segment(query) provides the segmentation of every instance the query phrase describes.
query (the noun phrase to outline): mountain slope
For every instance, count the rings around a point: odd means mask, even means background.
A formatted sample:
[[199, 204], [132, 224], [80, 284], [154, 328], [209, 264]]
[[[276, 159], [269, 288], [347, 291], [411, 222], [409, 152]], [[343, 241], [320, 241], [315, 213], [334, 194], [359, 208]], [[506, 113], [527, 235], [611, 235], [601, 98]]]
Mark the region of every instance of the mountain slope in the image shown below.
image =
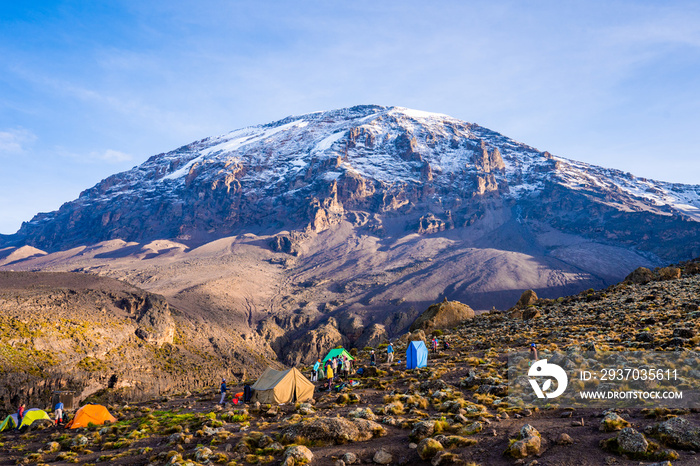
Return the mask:
[[253, 353], [275, 356], [247, 346], [238, 336], [230, 334], [213, 323], [208, 323], [206, 334], [200, 331], [200, 325], [169, 305], [164, 298], [116, 280], [82, 273], [0, 272], [0, 409], [13, 411], [20, 401], [32, 404], [50, 399], [52, 390], [72, 389], [80, 399], [109, 387], [128, 399], [139, 399], [177, 390], [185, 390], [210, 384], [203, 377], [235, 376], [242, 377], [247, 372], [260, 373], [267, 364]]
[[118, 278], [164, 296], [192, 319], [206, 319], [229, 327], [252, 343], [267, 345], [290, 362], [311, 358], [330, 344], [365, 344], [402, 331], [430, 304], [445, 297], [467, 303], [476, 310], [509, 307], [524, 289], [532, 288], [546, 298], [614, 284], [638, 266], [652, 267], [700, 256], [700, 186], [676, 185], [637, 178], [630, 174], [555, 157], [477, 125], [446, 116], [395, 107], [363, 106], [293, 117], [205, 139], [154, 157], [134, 169], [111, 176], [54, 212], [38, 215], [0, 245], [5, 257], [17, 257], [0, 269], [90, 271]]

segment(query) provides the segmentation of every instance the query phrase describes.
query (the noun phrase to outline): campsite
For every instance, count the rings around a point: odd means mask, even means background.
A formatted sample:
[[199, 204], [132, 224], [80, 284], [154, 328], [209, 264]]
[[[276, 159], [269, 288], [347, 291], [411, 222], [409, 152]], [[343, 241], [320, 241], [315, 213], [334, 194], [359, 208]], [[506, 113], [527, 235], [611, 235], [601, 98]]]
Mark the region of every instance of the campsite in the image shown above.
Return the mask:
[[[462, 464], [474, 466], [526, 464], [570, 465], [573, 457], [581, 466], [659, 464], [697, 464], [696, 451], [689, 442], [700, 442], [700, 411], [696, 406], [686, 409], [638, 408], [609, 411], [599, 408], [572, 408], [554, 404], [542, 408], [512, 404], [505, 385], [508, 350], [526, 350], [535, 340], [543, 357], [561, 347], [580, 347], [592, 341], [588, 332], [591, 314], [602, 305], [648, 295], [648, 286], [635, 290], [619, 286], [594, 301], [585, 293], [562, 302], [540, 300], [530, 308], [540, 314], [522, 331], [522, 318], [505, 318], [502, 312], [485, 313], [451, 327], [429, 330], [451, 346], [427, 354], [426, 367], [409, 369], [412, 341], [430, 341], [421, 329], [393, 341], [397, 357], [387, 365], [384, 344], [353, 350], [355, 367], [364, 369], [356, 386], [346, 385], [340, 392], [318, 390], [323, 381], [316, 383], [312, 398], [304, 402], [231, 404], [231, 398], [262, 378], [232, 382], [226, 405], [218, 405], [217, 377], [206, 389], [163, 395], [143, 402], [105, 401], [93, 396], [79, 404], [103, 404], [117, 421], [71, 429], [41, 424], [20, 433], [13, 429], [0, 433], [0, 465], [28, 464], [201, 465], [305, 464], [303, 458], [312, 458], [311, 465], [334, 466], [353, 464], [441, 465]], [[620, 437], [622, 426], [628, 426], [643, 438], [648, 450], [631, 457], [607, 446]], [[608, 334], [613, 340], [633, 330], [628, 314], [641, 321], [646, 313], [630, 304], [626, 312], [607, 316]], [[683, 282], [675, 282], [672, 299], [694, 299], [700, 275]], [[281, 377], [270, 377], [272, 390], [278, 381], [298, 373], [290, 368], [281, 372]], [[526, 446], [521, 432], [536, 432], [538, 441]], [[565, 335], [553, 332], [565, 323], [571, 330]], [[371, 349], [377, 354], [377, 366], [368, 364]], [[610, 347], [600, 337], [594, 342], [603, 351]], [[296, 367], [306, 379], [312, 366]], [[290, 394], [297, 385], [284, 384]], [[630, 347], [638, 347], [645, 342], [630, 342]], [[692, 320], [700, 319], [695, 309]], [[656, 433], [664, 428], [663, 438]]]

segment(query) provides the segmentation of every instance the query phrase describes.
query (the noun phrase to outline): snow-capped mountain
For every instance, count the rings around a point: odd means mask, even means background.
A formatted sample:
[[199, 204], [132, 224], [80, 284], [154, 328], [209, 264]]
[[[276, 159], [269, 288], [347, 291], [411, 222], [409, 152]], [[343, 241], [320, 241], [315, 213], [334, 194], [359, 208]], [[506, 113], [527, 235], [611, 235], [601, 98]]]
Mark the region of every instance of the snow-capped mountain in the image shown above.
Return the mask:
[[289, 364], [307, 360], [338, 344], [363, 347], [404, 331], [427, 306], [444, 298], [461, 301], [478, 310], [512, 307], [524, 289], [535, 289], [540, 297], [551, 298], [615, 284], [638, 266], [655, 267], [700, 256], [700, 186], [669, 184], [553, 156], [482, 127], [446, 116], [395, 107], [362, 106], [292, 117], [210, 138], [155, 156], [131, 170], [107, 178], [55, 212], [37, 215], [14, 235], [0, 240], [0, 270], [85, 271], [117, 278], [166, 297], [172, 306], [197, 321], [216, 322], [247, 343], [275, 352]]
[[[480, 126], [442, 115], [397, 107], [361, 106], [289, 117], [273, 123], [240, 129], [219, 137], [208, 138], [154, 157], [129, 171], [110, 176], [55, 212], [40, 214], [25, 224], [10, 240], [51, 251], [117, 238], [136, 242], [168, 237], [197, 243], [250, 230], [271, 233], [282, 230], [309, 229], [321, 232], [344, 218], [361, 218], [376, 234], [382, 234], [381, 216], [405, 216], [407, 227], [423, 233], [469, 226], [483, 217], [494, 203], [511, 208], [515, 221], [541, 221], [560, 230], [627, 245], [671, 261], [700, 255], [697, 230], [700, 219], [700, 187], [659, 182], [550, 155]], [[682, 240], [669, 248], [660, 243], [671, 240]]]

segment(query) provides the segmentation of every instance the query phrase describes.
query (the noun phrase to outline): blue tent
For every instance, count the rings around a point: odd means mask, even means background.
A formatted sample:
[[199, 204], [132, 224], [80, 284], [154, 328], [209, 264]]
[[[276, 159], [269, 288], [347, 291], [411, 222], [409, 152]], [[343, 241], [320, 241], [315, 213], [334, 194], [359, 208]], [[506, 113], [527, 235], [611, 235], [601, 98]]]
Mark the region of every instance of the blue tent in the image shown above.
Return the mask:
[[427, 367], [428, 351], [423, 341], [411, 341], [408, 346], [406, 353], [406, 365], [407, 369], [411, 369], [425, 367]]

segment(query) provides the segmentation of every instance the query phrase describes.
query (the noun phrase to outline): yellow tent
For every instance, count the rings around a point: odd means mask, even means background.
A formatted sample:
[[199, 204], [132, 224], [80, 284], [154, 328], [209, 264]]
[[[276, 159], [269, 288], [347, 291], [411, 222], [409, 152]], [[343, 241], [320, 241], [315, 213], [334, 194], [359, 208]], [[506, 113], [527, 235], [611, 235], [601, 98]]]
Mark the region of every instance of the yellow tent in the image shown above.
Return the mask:
[[15, 428], [17, 425], [17, 415], [16, 413], [14, 414], [8, 415], [5, 419], [0, 425], [0, 432], [4, 431], [5, 430]]
[[267, 368], [261, 376], [251, 388], [254, 390], [252, 400], [264, 403], [283, 403], [299, 401], [305, 401], [313, 398], [313, 394], [315, 386], [298, 370], [294, 368], [284, 371], [279, 371]]
[[51, 419], [48, 414], [44, 411], [36, 408], [32, 408], [25, 412], [20, 425], [20, 428], [27, 426], [29, 426], [38, 420], [45, 419], [51, 421]]
[[80, 408], [76, 413], [74, 418], [66, 426], [66, 428], [74, 429], [83, 427], [87, 427], [89, 423], [96, 425], [103, 425], [106, 421], [115, 422], [118, 420], [108, 412], [107, 408], [101, 405], [93, 405], [89, 404]]

